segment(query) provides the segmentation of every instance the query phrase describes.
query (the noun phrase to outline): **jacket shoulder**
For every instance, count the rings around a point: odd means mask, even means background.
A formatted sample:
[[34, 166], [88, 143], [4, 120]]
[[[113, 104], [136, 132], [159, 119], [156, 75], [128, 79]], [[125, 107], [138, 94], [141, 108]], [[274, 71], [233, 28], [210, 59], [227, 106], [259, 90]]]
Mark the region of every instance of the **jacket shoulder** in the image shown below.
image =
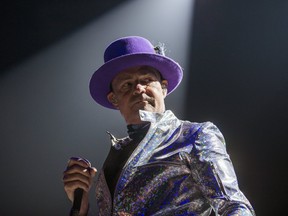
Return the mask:
[[188, 120], [184, 121], [182, 119], [182, 130], [186, 131], [189, 130], [189, 134], [193, 134], [201, 130], [201, 131], [206, 128], [212, 128], [210, 127], [214, 128], [213, 127], [217, 128], [212, 122], [208, 121], [199, 123], [200, 122], [196, 122], [186, 121]]

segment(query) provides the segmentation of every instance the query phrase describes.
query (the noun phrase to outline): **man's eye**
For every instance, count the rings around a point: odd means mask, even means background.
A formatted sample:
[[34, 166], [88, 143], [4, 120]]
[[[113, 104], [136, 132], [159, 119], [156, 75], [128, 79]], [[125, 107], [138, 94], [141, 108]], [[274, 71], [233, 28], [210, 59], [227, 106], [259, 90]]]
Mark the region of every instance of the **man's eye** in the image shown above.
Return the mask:
[[124, 90], [130, 89], [131, 85], [132, 84], [127, 82], [125, 83], [121, 86], [121, 89]]
[[151, 78], [146, 78], [141, 81], [143, 84], [148, 84], [153, 81], [155, 81]]

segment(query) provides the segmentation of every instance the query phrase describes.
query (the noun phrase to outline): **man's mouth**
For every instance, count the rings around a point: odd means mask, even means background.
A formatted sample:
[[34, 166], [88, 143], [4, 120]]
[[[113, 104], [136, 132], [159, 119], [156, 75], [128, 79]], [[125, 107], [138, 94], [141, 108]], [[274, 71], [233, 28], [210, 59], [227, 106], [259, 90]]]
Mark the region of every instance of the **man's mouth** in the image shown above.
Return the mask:
[[144, 103], [150, 104], [150, 102], [146, 100], [138, 100], [140, 101], [136, 101], [133, 105], [137, 105], [142, 103], [146, 104]]
[[133, 106], [141, 103], [145, 103], [149, 104], [153, 106], [154, 105], [154, 101], [153, 98], [148, 97], [144, 97], [146, 98], [143, 98], [135, 100], [135, 102], [131, 104], [133, 104]]

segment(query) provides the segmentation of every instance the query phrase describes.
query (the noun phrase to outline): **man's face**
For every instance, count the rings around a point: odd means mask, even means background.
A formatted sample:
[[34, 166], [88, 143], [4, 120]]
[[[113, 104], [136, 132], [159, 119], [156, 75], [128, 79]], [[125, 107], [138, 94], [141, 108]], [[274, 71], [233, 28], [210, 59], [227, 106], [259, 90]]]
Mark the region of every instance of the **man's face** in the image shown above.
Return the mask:
[[157, 112], [161, 113], [165, 111], [164, 99], [167, 93], [167, 81], [161, 79], [159, 72], [153, 68], [146, 66], [139, 66], [127, 69], [119, 73], [113, 80], [111, 84], [112, 86], [112, 90], [107, 96], [108, 100], [118, 109], [119, 109], [127, 124], [137, 124], [141, 123], [139, 115], [139, 110], [144, 110], [153, 112]]

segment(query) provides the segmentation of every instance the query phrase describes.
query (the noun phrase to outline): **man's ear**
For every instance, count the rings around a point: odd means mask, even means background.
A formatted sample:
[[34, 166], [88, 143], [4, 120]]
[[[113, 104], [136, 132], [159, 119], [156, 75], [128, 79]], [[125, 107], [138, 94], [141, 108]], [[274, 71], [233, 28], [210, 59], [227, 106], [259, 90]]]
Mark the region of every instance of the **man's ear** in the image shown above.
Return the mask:
[[113, 92], [109, 92], [111, 93], [108, 93], [107, 98], [110, 103], [116, 108], [118, 109], [118, 101], [114, 93]]
[[167, 93], [168, 89], [167, 91], [168, 83], [168, 81], [166, 80], [162, 80], [161, 83], [162, 90], [164, 98], [166, 97]]

